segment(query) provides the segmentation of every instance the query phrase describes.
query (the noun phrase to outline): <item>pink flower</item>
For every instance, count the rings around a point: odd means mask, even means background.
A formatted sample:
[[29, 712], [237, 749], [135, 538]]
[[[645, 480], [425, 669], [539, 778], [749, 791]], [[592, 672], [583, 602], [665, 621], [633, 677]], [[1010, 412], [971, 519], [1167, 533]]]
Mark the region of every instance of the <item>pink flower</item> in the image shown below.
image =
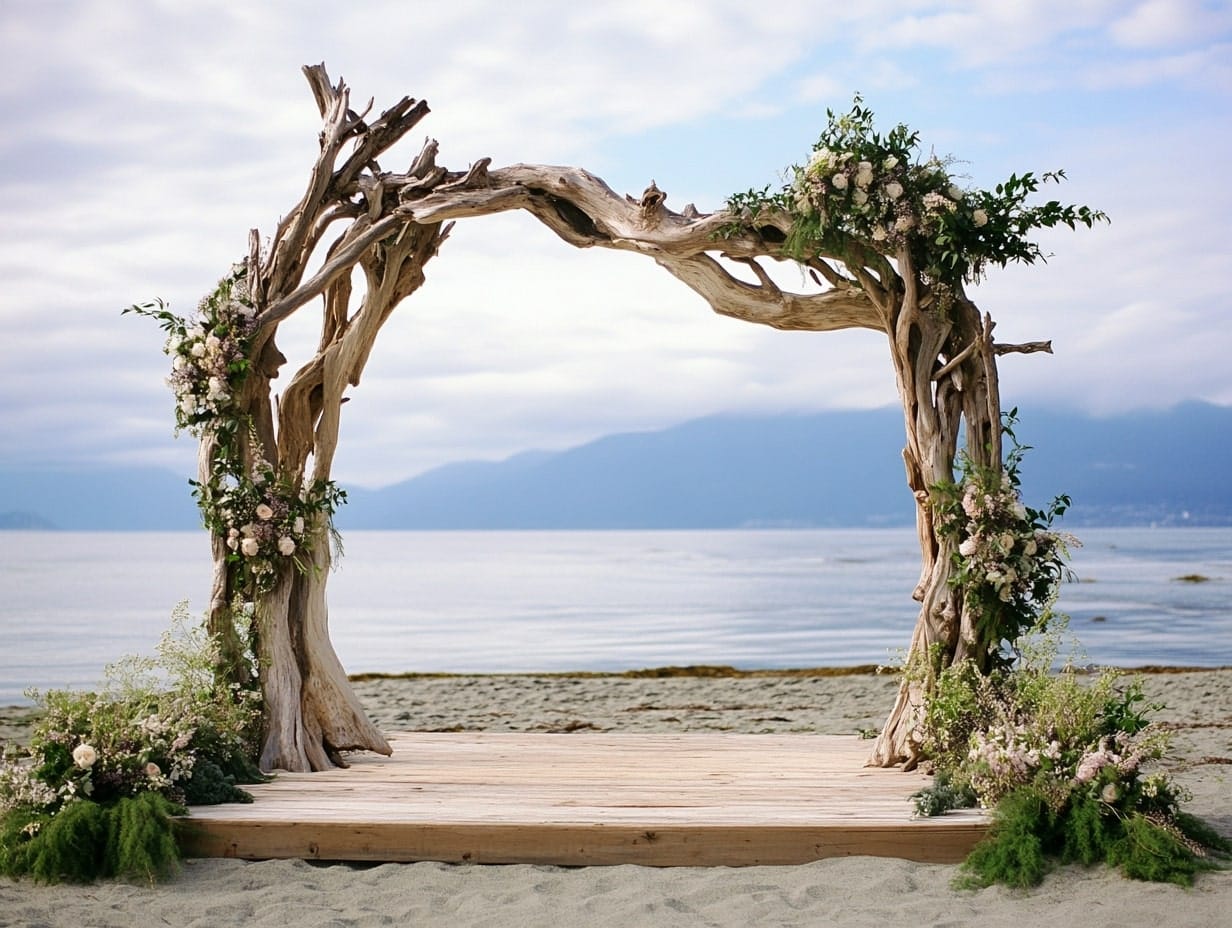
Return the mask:
[[256, 538], [248, 537], [243, 539], [240, 546], [241, 553], [248, 557], [255, 557], [259, 552], [259, 542]]
[[290, 556], [296, 549], [295, 541], [289, 536], [283, 535], [278, 542], [278, 549], [280, 553], [285, 556]]
[[272, 508], [266, 504], [262, 503], [257, 506], [255, 512], [257, 518], [266, 521], [270, 520], [273, 517], [274, 513]]

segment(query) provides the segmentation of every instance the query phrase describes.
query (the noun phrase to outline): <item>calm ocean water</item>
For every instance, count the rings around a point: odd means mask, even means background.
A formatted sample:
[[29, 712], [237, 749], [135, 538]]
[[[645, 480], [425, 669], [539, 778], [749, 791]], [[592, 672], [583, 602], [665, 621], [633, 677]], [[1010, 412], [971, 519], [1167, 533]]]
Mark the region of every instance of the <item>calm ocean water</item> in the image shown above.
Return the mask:
[[[821, 530], [817, 531], [643, 532], [350, 532], [345, 555], [330, 582], [331, 632], [338, 654], [350, 672], [611, 670], [674, 664], [730, 664], [746, 668], [828, 666], [887, 662], [908, 644], [917, 609], [910, 598], [919, 565], [911, 530]], [[151, 653], [175, 603], [187, 599], [194, 614], [203, 610], [209, 583], [208, 543], [204, 533], [64, 533], [0, 532], [0, 704], [22, 703], [25, 688], [94, 686], [104, 665], [128, 653]], [[1061, 603], [1089, 661], [1104, 664], [1232, 665], [1232, 529], [1086, 529], [1072, 563], [1082, 582], [1066, 584]], [[1194, 573], [1211, 579], [1200, 584], [1176, 579]]]

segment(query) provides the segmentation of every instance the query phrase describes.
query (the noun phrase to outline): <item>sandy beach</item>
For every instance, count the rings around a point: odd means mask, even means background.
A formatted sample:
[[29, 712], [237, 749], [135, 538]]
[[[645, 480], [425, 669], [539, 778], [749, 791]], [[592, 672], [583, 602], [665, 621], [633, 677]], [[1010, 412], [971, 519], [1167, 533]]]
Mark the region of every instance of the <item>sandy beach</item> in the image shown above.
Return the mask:
[[[444, 925], [690, 926], [935, 925], [1155, 925], [1226, 926], [1232, 906], [1232, 870], [1201, 875], [1193, 889], [1131, 882], [1104, 868], [1059, 870], [1026, 895], [998, 887], [974, 892], [951, 888], [956, 867], [854, 856], [795, 867], [697, 868], [486, 866], [426, 863], [367, 866], [281, 861], [188, 860], [175, 880], [152, 887], [116, 883], [50, 887], [0, 878], [0, 926], [271, 925], [321, 926]], [[355, 687], [372, 716], [386, 730], [542, 731], [689, 731], [859, 733], [878, 728], [892, 700], [895, 680], [867, 673], [850, 675], [638, 676], [487, 676], [378, 678], [359, 681]], [[1175, 730], [1174, 750], [1165, 765], [1194, 795], [1187, 808], [1232, 837], [1232, 670], [1144, 674], [1147, 698], [1166, 705], [1156, 716]], [[21, 741], [28, 729], [30, 709], [0, 708], [0, 739]]]

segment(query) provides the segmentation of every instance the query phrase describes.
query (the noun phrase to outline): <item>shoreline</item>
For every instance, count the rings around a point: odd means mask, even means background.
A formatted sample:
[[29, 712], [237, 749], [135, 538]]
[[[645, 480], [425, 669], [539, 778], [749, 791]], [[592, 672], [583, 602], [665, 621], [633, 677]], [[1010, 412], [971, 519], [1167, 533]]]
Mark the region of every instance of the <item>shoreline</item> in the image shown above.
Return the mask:
[[[862, 734], [879, 729], [897, 688], [897, 675], [870, 664], [839, 667], [741, 669], [727, 665], [674, 665], [618, 671], [571, 671], [484, 673], [414, 672], [351, 674], [349, 678], [364, 707], [382, 730], [558, 730], [561, 725], [576, 723], [573, 729], [608, 730], [633, 725], [632, 730], [650, 730], [632, 714], [643, 710], [655, 724], [699, 726], [701, 730], [744, 730], [759, 719], [732, 707], [732, 701], [769, 710], [791, 681], [815, 681], [825, 693], [827, 680], [841, 687], [844, 680], [869, 694], [857, 699], [862, 711], [842, 716], [852, 727], [833, 731], [833, 724], [817, 721], [818, 706], [806, 707], [800, 720], [761, 718], [764, 731], [812, 730], [807, 726], [821, 724], [829, 734]], [[696, 683], [701, 695], [719, 698], [715, 707], [695, 700], [701, 714], [719, 712], [721, 717], [700, 720], [688, 714], [658, 717], [652, 708], [619, 705], [620, 699], [655, 681]], [[0, 744], [24, 744], [41, 711], [35, 704], [0, 705]], [[1232, 689], [1232, 666], [1212, 667], [1150, 665], [1133, 668], [1113, 668], [1132, 678], [1163, 679], [1206, 674], [1227, 674], [1226, 688]], [[577, 719], [560, 722], [561, 715], [579, 715], [578, 707], [572, 707], [568, 696], [575, 686], [589, 683], [598, 689], [610, 717], [599, 723]], [[506, 712], [510, 698], [529, 700], [544, 717], [519, 724]], [[874, 694], [884, 694], [880, 719]], [[480, 703], [489, 698], [495, 710], [484, 712]], [[1079, 673], [1095, 672], [1102, 668], [1082, 668]], [[635, 688], [622, 691], [622, 682]], [[562, 706], [548, 705], [555, 698]]]

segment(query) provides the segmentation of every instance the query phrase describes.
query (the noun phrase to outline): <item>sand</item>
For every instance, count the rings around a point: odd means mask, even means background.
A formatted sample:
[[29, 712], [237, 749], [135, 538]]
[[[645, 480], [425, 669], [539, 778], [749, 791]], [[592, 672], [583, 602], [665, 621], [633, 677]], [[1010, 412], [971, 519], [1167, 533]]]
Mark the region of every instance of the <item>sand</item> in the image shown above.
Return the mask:
[[[174, 880], [152, 887], [117, 883], [50, 887], [0, 878], [0, 926], [222, 926], [226, 925], [315, 926], [640, 926], [980, 925], [1189, 926], [1232, 925], [1232, 870], [1202, 875], [1193, 889], [1132, 882], [1105, 868], [1061, 868], [1029, 894], [996, 887], [974, 892], [951, 888], [955, 867], [857, 856], [795, 867], [693, 868], [485, 866], [426, 863], [367, 866], [281, 861], [190, 860]], [[388, 730], [813, 732], [846, 735], [878, 727], [892, 699], [894, 680], [867, 674], [837, 677], [674, 677], [664, 678], [517, 676], [376, 679], [357, 683], [357, 690], [375, 720]], [[1177, 730], [1167, 767], [1195, 796], [1187, 807], [1232, 837], [1232, 670], [1146, 675], [1147, 696], [1167, 705], [1157, 716]], [[0, 708], [0, 737], [20, 740], [27, 728], [29, 711]]]

